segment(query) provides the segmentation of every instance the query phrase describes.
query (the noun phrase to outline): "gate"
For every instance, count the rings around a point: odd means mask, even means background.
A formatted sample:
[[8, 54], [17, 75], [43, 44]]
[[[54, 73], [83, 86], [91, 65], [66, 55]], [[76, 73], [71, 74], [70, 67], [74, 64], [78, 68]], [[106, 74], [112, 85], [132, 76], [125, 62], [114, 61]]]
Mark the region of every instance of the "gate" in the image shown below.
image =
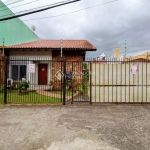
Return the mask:
[[91, 103], [91, 77], [90, 72], [91, 66], [90, 62], [82, 61], [70, 61], [72, 62], [67, 61], [66, 64], [66, 94], [67, 100], [70, 100], [72, 104], [75, 102], [87, 102]]
[[149, 103], [150, 101], [150, 70], [147, 68], [150, 68], [150, 62], [148, 59], [144, 59], [136, 60], [129, 59], [125, 61], [104, 60], [93, 61], [92, 64], [92, 102], [107, 103]]

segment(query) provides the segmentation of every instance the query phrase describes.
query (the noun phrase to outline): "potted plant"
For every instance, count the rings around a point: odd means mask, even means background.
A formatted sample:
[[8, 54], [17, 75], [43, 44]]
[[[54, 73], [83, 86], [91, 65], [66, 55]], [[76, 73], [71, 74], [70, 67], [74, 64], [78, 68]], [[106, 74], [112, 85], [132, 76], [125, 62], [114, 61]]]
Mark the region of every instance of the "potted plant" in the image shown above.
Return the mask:
[[27, 82], [28, 81], [24, 81], [20, 83], [19, 86], [19, 93], [22, 94], [28, 94], [27, 88], [29, 88], [29, 81]]
[[81, 84], [77, 89], [77, 91], [81, 94], [83, 94], [83, 86]]

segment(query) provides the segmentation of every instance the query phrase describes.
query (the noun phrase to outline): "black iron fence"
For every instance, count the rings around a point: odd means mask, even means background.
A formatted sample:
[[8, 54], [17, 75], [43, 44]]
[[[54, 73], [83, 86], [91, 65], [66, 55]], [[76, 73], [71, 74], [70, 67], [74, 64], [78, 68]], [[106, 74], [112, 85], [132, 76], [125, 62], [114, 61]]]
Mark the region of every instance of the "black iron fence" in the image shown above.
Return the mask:
[[4, 69], [5, 71], [4, 66], [5, 68], [4, 64], [5, 64], [4, 60], [0, 60], [0, 103], [3, 103], [4, 101]]
[[92, 78], [90, 73], [91, 69], [90, 64], [92, 62], [84, 61], [67, 61], [66, 64], [67, 71], [66, 74], [66, 90], [67, 88], [66, 94], [70, 91], [72, 93], [70, 101], [73, 105], [73, 102], [92, 102], [91, 99], [91, 82], [90, 82]]
[[68, 102], [73, 104], [75, 102], [84, 102], [93, 103], [97, 102], [108, 103], [150, 103], [150, 70], [147, 68], [150, 68], [150, 63], [148, 59], [138, 60], [115, 61], [113, 60], [99, 60], [77, 61], [68, 61], [64, 59], [58, 60], [51, 60], [48, 58], [41, 59], [39, 58], [33, 59], [21, 58], [12, 58], [10, 59], [0, 60], [0, 103], [61, 103], [65, 105], [67, 101]]
[[2, 64], [0, 79], [0, 102], [9, 103], [61, 103], [65, 104], [65, 98], [66, 98], [65, 94], [66, 94], [64, 89], [65, 83], [65, 75], [64, 77], [65, 71], [65, 64], [66, 64], [65, 60], [59, 60], [55, 61], [47, 59], [37, 59], [37, 58], [33, 60], [31, 59], [20, 59], [13, 58], [9, 59], [1, 60]]

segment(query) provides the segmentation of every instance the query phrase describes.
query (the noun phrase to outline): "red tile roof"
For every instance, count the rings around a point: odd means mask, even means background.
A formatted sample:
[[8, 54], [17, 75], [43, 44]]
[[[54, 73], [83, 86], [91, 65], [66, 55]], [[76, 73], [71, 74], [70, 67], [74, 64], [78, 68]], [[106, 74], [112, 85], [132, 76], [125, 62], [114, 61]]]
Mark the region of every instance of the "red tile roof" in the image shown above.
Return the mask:
[[[10, 46], [6, 47], [9, 48], [47, 48], [56, 49], [60, 49], [61, 44], [61, 40], [39, 40], [37, 41], [26, 43]], [[96, 50], [96, 47], [92, 45], [89, 41], [85, 40], [62, 40], [62, 48], [67, 49], [74, 49], [78, 50], [77, 49], [89, 51], [93, 51]]]

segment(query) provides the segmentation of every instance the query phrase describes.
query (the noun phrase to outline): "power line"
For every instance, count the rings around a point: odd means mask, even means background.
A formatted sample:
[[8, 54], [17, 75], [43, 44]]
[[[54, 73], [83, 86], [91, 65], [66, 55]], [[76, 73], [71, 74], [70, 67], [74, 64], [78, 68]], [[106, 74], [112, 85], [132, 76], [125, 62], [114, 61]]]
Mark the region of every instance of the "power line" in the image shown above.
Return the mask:
[[6, 0], [8, 1], [4, 1], [4, 3], [13, 3], [17, 1], [20, 1], [18, 0]]
[[[4, 4], [6, 4], [8, 6], [8, 5], [11, 5], [16, 3], [18, 3], [25, 0], [18, 0], [11, 3], [9, 3], [7, 4], [7, 1], [6, 2], [4, 2]], [[4, 5], [0, 5], [0, 8], [5, 7]], [[3, 2], [2, 2], [3, 3]]]
[[[131, 30], [133, 30], [133, 29], [138, 27], [150, 21], [150, 19], [147, 20], [129, 29], [114, 36], [104, 41], [103, 41], [99, 43], [104, 43], [108, 41], [121, 35]], [[85, 8], [83, 9], [82, 9], [68, 13], [60, 15], [48, 17], [38, 18], [26, 20], [22, 20], [24, 21], [28, 21], [40, 19], [44, 19], [49, 18], [62, 16], [71, 14], [77, 12], [87, 9]], [[15, 23], [20, 22], [22, 21], [18, 21], [14, 22], [9, 22], [10, 23]], [[7, 22], [7, 23], [8, 23], [8, 22]]]
[[67, 1], [63, 3], [62, 3], [49, 7], [38, 10], [26, 13], [18, 15], [17, 15], [10, 17], [0, 19], [0, 21], [10, 20], [11, 19], [15, 18], [20, 17], [31, 14], [43, 11], [57, 7], [68, 4], [79, 1], [81, 0], [74, 0], [72, 1], [67, 2]]
[[[17, 12], [15, 14], [19, 14], [25, 12], [27, 12], [33, 10], [37, 10], [38, 9], [47, 7], [53, 5], [51, 4], [52, 5], [41, 6], [43, 7], [38, 7], [30, 9]], [[0, 16], [1, 17], [6, 16], [15, 15], [13, 14], [8, 14], [4, 15]], [[55, 4], [59, 4], [60, 2], [59, 3], [55, 3]], [[35, 0], [38, 1], [40, 0]], [[30, 1], [30, 3], [31, 3], [31, 2]]]
[[114, 36], [104, 41], [103, 41], [99, 43], [104, 43], [108, 41], [121, 35], [129, 31], [142, 25], [150, 21], [150, 19], [137, 25], [125, 31]]
[[[28, 21], [42, 19], [50, 18], [63, 16], [67, 15], [81, 11], [82, 11], [86, 9], [91, 9], [89, 8], [98, 7], [96, 6], [107, 4], [106, 3], [100, 4], [88, 7], [78, 10], [72, 12], [59, 15], [53, 16], [48, 17], [36, 18], [25, 20], [22, 21]], [[110, 38], [104, 41], [103, 41], [99, 43], [104, 43], [108, 41], [121, 35], [129, 31], [142, 25], [150, 21], [150, 19], [147, 20], [129, 29], [114, 36], [113, 36]], [[21, 21], [16, 21], [12, 22], [6, 22], [8, 23], [12, 23], [23, 22]], [[119, 0], [115, 0], [115, 1], [106, 2], [109, 3], [114, 2]], [[0, 22], [1, 23], [7, 23], [5, 22]]]
[[[32, 11], [35, 10], [48, 7], [49, 6], [53, 5], [52, 3], [51, 5], [41, 6], [43, 7], [38, 7], [26, 10], [20, 11], [21, 12], [17, 12], [14, 14], [19, 14], [24, 12], [28, 12], [32, 10]], [[9, 14], [1, 16], [0, 17], [12, 15], [15, 16], [12, 14]], [[64, 1], [60, 2], [54, 4], [59, 4], [63, 2], [66, 2]], [[77, 0], [79, 1], [81, 0]], [[70, 0], [68, 0], [68, 1], [69, 1]]]
[[[19, 5], [11, 7], [10, 8], [11, 10], [11, 8], [15, 8], [23, 5], [27, 5], [31, 3], [33, 3], [37, 1], [38, 1], [40, 0], [36, 0], [31, 2], [30, 2]], [[9, 9], [9, 8], [4, 8], [6, 9], [0, 10], [1, 11], [3, 11]], [[4, 7], [6, 7], [5, 5]]]
[[[28, 21], [42, 19], [51, 18], [63, 16], [75, 13], [81, 11], [92, 8], [102, 5], [110, 3], [117, 1], [119, 0], [113, 0], [115, 1], [111, 1], [104, 3], [100, 4], [91, 6], [81, 9], [67, 13], [59, 15], [46, 17], [39, 18], [35, 18], [26, 20], [22, 20], [24, 21]], [[11, 23], [22, 22], [23, 21], [15, 21], [13, 22], [8, 22], [6, 23]], [[3, 23], [5, 23], [4, 21]]]

